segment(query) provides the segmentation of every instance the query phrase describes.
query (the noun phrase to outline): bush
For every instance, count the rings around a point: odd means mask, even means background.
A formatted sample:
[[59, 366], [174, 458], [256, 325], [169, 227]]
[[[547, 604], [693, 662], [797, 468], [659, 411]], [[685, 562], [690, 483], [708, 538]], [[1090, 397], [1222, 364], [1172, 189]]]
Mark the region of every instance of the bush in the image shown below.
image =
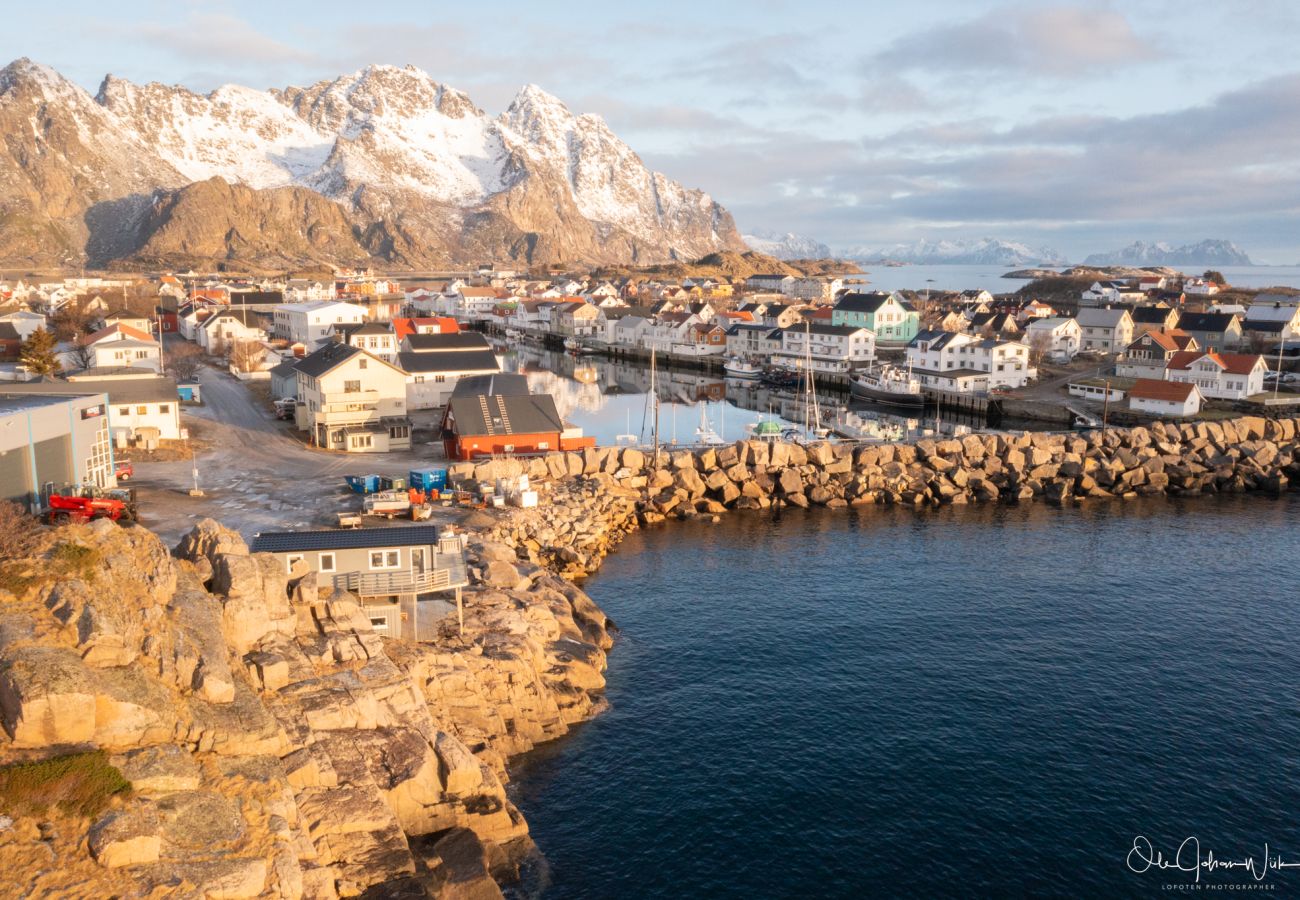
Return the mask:
[[93, 582], [100, 562], [100, 552], [95, 548], [71, 542], [62, 542], [56, 545], [50, 558], [57, 563], [62, 574], [76, 576], [87, 582]]
[[44, 530], [37, 519], [29, 514], [21, 504], [9, 501], [0, 501], [0, 561], [6, 561], [23, 559], [32, 555], [40, 545]]
[[18, 763], [0, 768], [0, 806], [7, 812], [39, 816], [54, 806], [69, 814], [93, 818], [105, 809], [113, 797], [130, 795], [131, 786], [122, 773], [110, 764], [104, 751], [92, 751], [50, 758], [41, 761]]

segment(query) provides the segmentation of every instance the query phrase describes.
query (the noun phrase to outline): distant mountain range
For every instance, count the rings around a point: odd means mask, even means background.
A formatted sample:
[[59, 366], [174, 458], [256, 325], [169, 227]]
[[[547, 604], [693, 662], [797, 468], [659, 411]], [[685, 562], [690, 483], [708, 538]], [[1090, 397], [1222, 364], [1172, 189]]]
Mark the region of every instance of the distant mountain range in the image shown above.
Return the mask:
[[1114, 252], [1093, 254], [1084, 259], [1084, 265], [1189, 266], [1249, 266], [1253, 264], [1249, 257], [1231, 241], [1216, 239], [1206, 239], [1197, 243], [1174, 247], [1165, 242], [1149, 243], [1139, 241]]
[[830, 257], [832, 253], [827, 245], [807, 236], [790, 233], [781, 234], [772, 232], [758, 231], [742, 235], [742, 239], [751, 249], [782, 260], [809, 259], [822, 259]]
[[230, 85], [202, 95], [177, 86], [132, 83], [109, 75], [94, 96], [53, 70], [22, 58], [0, 70], [0, 262], [16, 265], [290, 268], [315, 263], [424, 269], [498, 259], [521, 263], [659, 263], [745, 249], [730, 214], [704, 192], [685, 187], [648, 167], [597, 115], [577, 114], [535, 85], [524, 86], [501, 116], [488, 116], [467, 95], [412, 67], [373, 66], [313, 85], [265, 91]]
[[973, 240], [947, 240], [933, 241], [922, 239], [912, 243], [902, 243], [877, 249], [861, 247], [847, 249], [841, 254], [847, 258], [863, 262], [895, 262], [923, 265], [981, 265], [1014, 266], [1063, 264], [1066, 260], [1063, 254], [1047, 247], [1032, 247], [1023, 243], [992, 238]]

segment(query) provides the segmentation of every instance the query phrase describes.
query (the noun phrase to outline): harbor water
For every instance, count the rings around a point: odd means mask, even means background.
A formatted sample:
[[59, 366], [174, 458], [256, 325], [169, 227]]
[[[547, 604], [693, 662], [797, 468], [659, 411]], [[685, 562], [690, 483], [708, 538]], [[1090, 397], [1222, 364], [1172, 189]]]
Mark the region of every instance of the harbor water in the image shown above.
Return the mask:
[[[607, 713], [517, 763], [511, 790], [541, 851], [516, 893], [547, 898], [1150, 896], [1194, 883], [1190, 871], [1134, 871], [1134, 841], [1147, 840], [1171, 858], [1189, 836], [1218, 860], [1275, 855], [1300, 863], [1300, 652], [1300, 595], [1295, 586], [1300, 500], [1233, 497], [1108, 503], [1063, 510], [1040, 505], [946, 508], [926, 513], [898, 508], [727, 515], [719, 525], [672, 523], [631, 535], [586, 588], [622, 629], [610, 659]], [[1300, 894], [1300, 868], [1265, 871], [1259, 883], [1237, 869], [1206, 870], [1204, 885], [1271, 884], [1279, 896]]]

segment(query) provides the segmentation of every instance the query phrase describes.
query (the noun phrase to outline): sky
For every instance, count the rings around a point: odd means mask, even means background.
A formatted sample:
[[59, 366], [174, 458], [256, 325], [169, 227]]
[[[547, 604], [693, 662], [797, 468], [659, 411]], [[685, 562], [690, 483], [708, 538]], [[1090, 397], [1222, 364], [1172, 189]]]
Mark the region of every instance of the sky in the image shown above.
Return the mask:
[[804, 233], [839, 250], [929, 239], [995, 237], [1051, 247], [1073, 259], [1140, 240], [1185, 243], [1207, 238], [1233, 239], [1258, 262], [1300, 262], [1300, 108], [1300, 4], [1292, 0], [1135, 0], [1101, 3], [915, 0], [905, 3], [764, 0], [635, 4], [576, 2], [381, 2], [62, 0], [56, 4], [5, 4], [0, 63], [24, 56], [49, 65], [93, 92], [105, 74], [209, 90], [229, 81], [260, 88], [307, 84], [376, 63], [411, 64], [468, 93], [485, 111], [500, 112], [523, 84], [537, 83], [576, 111], [597, 113], [654, 168], [713, 195], [733, 213], [742, 231]]

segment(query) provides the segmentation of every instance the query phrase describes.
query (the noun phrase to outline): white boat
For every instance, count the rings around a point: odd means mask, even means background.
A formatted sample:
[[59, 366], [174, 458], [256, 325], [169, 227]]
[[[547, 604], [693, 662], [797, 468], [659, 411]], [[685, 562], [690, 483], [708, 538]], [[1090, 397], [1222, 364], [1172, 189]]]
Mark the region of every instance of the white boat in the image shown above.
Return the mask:
[[510, 341], [520, 341], [523, 337], [523, 333], [516, 329], [506, 329], [504, 333], [505, 338]]
[[580, 351], [583, 346], [580, 340], [570, 336], [563, 341], [563, 346], [565, 350], [576, 352]]
[[707, 416], [706, 404], [701, 402], [697, 404], [700, 409], [700, 422], [695, 431], [696, 444], [717, 445], [726, 443], [713, 427]]
[[920, 381], [912, 375], [910, 368], [904, 369], [891, 365], [883, 364], [877, 367], [853, 374], [850, 379], [850, 391], [852, 395], [877, 402], [898, 406], [921, 407], [925, 404]]
[[[836, 418], [831, 429], [835, 434], [849, 440], [868, 442], [897, 442], [905, 439], [908, 432], [907, 424], [900, 422], [890, 422], [860, 415], [854, 412], [845, 410]], [[909, 425], [917, 420], [908, 420]]]
[[762, 367], [739, 358], [729, 358], [724, 364], [724, 372], [727, 377], [746, 380], [758, 380], [762, 375]]

